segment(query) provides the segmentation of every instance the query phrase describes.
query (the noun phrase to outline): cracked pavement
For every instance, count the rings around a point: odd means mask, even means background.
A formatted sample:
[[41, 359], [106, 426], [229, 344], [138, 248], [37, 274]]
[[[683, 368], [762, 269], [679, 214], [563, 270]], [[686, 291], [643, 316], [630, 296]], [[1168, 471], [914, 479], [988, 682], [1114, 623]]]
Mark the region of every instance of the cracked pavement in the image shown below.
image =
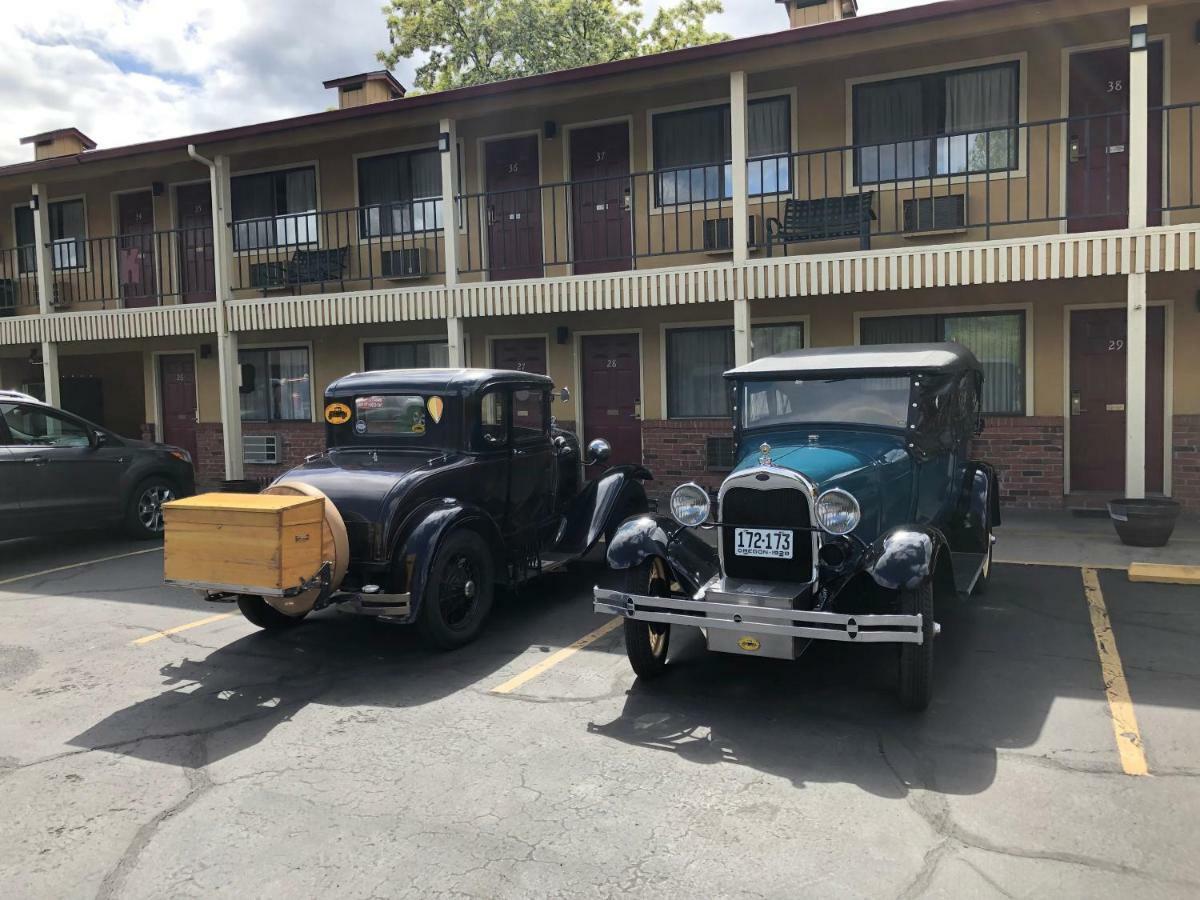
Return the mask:
[[[599, 566], [584, 563], [502, 600], [482, 640], [454, 654], [431, 653], [408, 630], [325, 611], [280, 638], [264, 636], [237, 616], [135, 647], [133, 639], [225, 611], [160, 584], [161, 555], [149, 553], [0, 586], [0, 798], [0, 878], [6, 896], [132, 898], [199, 896], [486, 897], [1190, 897], [1200, 892], [1200, 597], [1194, 589], [1129, 584], [1118, 571], [1100, 575], [1145, 743], [1151, 778], [1121, 773], [1078, 569], [999, 565], [987, 596], [940, 609], [935, 704], [920, 718], [899, 711], [892, 694], [894, 655], [885, 647], [815, 646], [796, 664], [707, 654], [695, 633], [673, 636], [670, 674], [652, 685], [636, 682], [616, 630], [508, 695], [488, 691], [596, 627], [589, 596]], [[51, 551], [26, 544], [0, 545], [0, 578], [140, 548], [89, 537]]]

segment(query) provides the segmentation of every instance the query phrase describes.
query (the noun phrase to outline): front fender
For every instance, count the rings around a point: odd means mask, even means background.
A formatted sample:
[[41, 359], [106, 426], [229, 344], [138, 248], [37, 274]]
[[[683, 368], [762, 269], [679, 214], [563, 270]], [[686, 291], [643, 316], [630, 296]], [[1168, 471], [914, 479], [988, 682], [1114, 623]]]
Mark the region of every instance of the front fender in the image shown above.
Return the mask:
[[635, 567], [647, 559], [657, 557], [663, 558], [671, 568], [676, 579], [693, 594], [720, 572], [717, 551], [690, 529], [683, 527], [667, 516], [645, 515], [626, 521], [618, 528], [608, 546], [607, 559], [610, 570], [625, 570]]
[[392, 562], [392, 591], [399, 584], [406, 584], [405, 591], [410, 594], [410, 617], [414, 619], [419, 612], [425, 586], [428, 580], [435, 554], [442, 539], [455, 527], [469, 525], [479, 531], [494, 551], [503, 546], [501, 535], [495, 523], [486, 512], [472, 504], [450, 498], [427, 501], [409, 514], [399, 529], [393, 543]]
[[585, 555], [616, 521], [637, 513], [646, 512], [649, 507], [642, 481], [653, 479], [651, 473], [641, 465], [623, 465], [612, 467], [586, 486], [580, 494], [570, 502], [564, 512], [564, 529], [555, 549], [579, 556]]
[[951, 547], [957, 552], [986, 553], [989, 546], [989, 530], [1000, 524], [999, 492], [998, 477], [993, 467], [986, 463], [974, 460], [969, 462], [962, 495], [952, 521], [947, 523], [946, 536]]
[[[946, 578], [946, 570], [940, 566], [942, 554], [949, 553], [945, 537], [936, 529], [915, 525], [892, 528], [870, 545], [864, 557], [863, 568], [879, 587], [889, 591], [912, 590], [935, 578]], [[950, 571], [949, 583], [953, 586], [953, 577]]]

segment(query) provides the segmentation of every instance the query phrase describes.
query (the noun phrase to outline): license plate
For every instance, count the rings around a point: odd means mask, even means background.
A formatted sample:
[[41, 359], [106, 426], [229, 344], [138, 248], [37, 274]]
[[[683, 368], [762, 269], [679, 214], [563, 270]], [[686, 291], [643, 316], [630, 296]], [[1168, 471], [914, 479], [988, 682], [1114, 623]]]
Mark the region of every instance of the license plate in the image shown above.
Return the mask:
[[793, 559], [793, 532], [789, 530], [735, 528], [734, 552], [736, 556], [784, 559]]

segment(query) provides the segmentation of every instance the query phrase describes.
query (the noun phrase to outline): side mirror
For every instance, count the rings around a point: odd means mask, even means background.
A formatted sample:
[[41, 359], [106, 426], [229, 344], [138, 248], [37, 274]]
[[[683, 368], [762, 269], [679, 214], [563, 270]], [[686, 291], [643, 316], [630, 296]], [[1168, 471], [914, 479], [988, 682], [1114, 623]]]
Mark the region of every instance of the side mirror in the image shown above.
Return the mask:
[[105, 433], [98, 431], [94, 431], [92, 434], [92, 446], [97, 449], [106, 445], [108, 441]]
[[256, 370], [254, 366], [250, 364], [242, 364], [240, 367], [240, 381], [239, 392], [242, 394], [250, 394], [254, 392], [256, 388]]
[[564, 386], [560, 390], [556, 399], [564, 403], [569, 402], [571, 396], [568, 388]]
[[600, 439], [595, 439], [588, 443], [586, 454], [586, 465], [592, 465], [606, 462], [609, 458], [611, 454], [611, 446], [606, 440]]

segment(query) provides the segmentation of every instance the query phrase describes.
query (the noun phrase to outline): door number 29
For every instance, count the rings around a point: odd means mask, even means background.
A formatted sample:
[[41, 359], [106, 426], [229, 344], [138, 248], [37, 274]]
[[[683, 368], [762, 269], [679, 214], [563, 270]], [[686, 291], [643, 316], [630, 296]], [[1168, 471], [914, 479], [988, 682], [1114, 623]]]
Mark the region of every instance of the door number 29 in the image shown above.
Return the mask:
[[1125, 342], [1123, 339], [1112, 339], [1108, 341], [1108, 351], [1119, 351], [1123, 350]]

